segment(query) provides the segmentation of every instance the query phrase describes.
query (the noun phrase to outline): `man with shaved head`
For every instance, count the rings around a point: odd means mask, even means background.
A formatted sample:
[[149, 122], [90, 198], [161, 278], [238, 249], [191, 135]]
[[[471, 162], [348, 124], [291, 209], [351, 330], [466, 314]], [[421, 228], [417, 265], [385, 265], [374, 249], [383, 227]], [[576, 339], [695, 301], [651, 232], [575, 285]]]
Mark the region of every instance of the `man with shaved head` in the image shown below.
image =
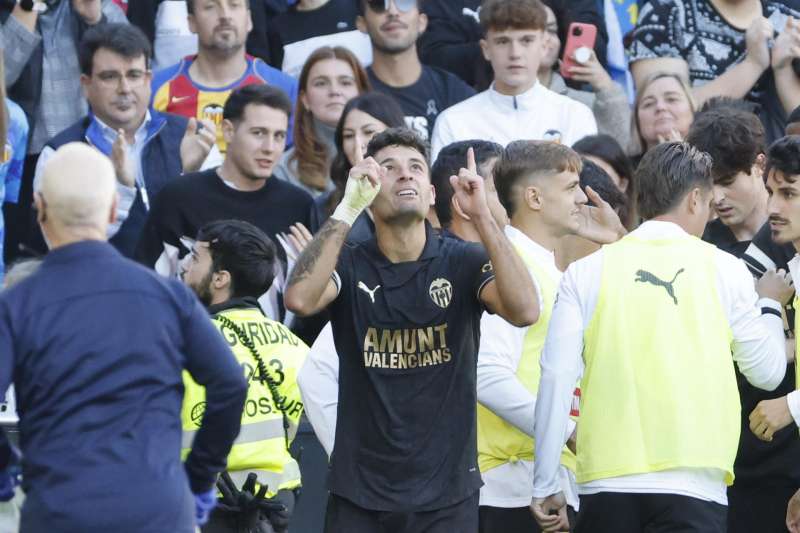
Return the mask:
[[[223, 338], [217, 333], [193, 293], [177, 281], [167, 280], [124, 257], [106, 242], [107, 228], [116, 216], [116, 179], [112, 163], [102, 153], [83, 143], [69, 143], [56, 150], [45, 167], [34, 199], [39, 223], [50, 250], [37, 271], [0, 296], [0, 391], [14, 382], [18, 406], [23, 488], [26, 493], [20, 524], [21, 533], [42, 531], [193, 532], [196, 523], [203, 523], [214, 503], [214, 482], [237, 435], [247, 388], [241, 371]], [[206, 404], [195, 416], [199, 427], [184, 465], [180, 462], [181, 436], [182, 372], [185, 368], [206, 390]], [[13, 482], [9, 465], [14, 454], [4, 437], [0, 441], [0, 499]]]

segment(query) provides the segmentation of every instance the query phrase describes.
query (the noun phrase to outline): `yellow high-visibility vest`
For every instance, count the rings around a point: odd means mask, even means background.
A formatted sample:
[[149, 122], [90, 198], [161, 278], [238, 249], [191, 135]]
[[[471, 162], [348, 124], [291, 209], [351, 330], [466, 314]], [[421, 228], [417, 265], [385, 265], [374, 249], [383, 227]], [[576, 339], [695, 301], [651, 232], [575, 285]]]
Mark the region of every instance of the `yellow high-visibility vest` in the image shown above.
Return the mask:
[[[289, 453], [287, 445], [294, 437], [303, 406], [296, 378], [310, 348], [283, 325], [266, 318], [258, 308], [237, 308], [222, 311], [213, 320], [235, 355], [249, 383], [247, 398], [242, 416], [241, 429], [227, 460], [227, 470], [238, 487], [242, 485], [250, 472], [257, 473], [259, 483], [268, 485], [267, 497], [271, 497], [280, 489], [292, 489], [301, 486], [299, 466]], [[182, 410], [182, 425], [183, 429], [182, 456], [186, 457], [202, 420], [205, 404], [205, 389], [194, 381], [188, 373], [183, 373], [185, 392]], [[225, 325], [221, 316], [231, 320], [254, 345], [275, 385], [276, 396], [284, 414], [278, 407], [268, 386], [259, 380], [260, 370], [251, 352], [234, 331]]]
[[[478, 404], [478, 462], [481, 473], [501, 465], [523, 459], [530, 461], [534, 461], [534, 439], [496, 415], [484, 406]], [[522, 385], [535, 396], [537, 392], [541, 374], [540, 360], [557, 292], [558, 281], [535, 261], [527, 252], [517, 245], [516, 250], [529, 270], [533, 271], [541, 291], [543, 304], [537, 322], [529, 327], [523, 342], [522, 353], [516, 373], [517, 377]], [[574, 471], [576, 464], [575, 455], [564, 446], [561, 463]]]
[[581, 384], [580, 427], [577, 440], [577, 482], [584, 483], [600, 479], [680, 468], [715, 468], [726, 472], [725, 481], [729, 486], [734, 480], [733, 466], [740, 434], [740, 405], [731, 349], [732, 333], [718, 295], [715, 247], [691, 236], [654, 240], [642, 240], [631, 235], [603, 248], [602, 281], [595, 311], [584, 334], [585, 369]]

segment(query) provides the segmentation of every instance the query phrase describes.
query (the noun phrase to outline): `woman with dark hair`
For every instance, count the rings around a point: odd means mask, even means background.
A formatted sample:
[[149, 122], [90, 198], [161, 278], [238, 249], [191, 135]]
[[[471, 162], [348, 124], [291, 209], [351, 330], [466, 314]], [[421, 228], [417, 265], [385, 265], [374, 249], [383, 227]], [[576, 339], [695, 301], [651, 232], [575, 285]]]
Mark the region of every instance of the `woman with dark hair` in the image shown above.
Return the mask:
[[632, 162], [614, 137], [604, 134], [585, 136], [571, 147], [582, 156], [602, 168], [620, 191], [624, 193], [627, 198], [627, 210], [626, 215], [622, 220], [623, 224], [630, 230], [636, 222], [635, 194], [636, 188], [634, 180], [634, 170]]
[[[373, 136], [389, 128], [405, 126], [404, 114], [395, 100], [382, 93], [368, 92], [350, 100], [345, 107], [335, 131], [334, 138], [336, 155], [331, 165], [330, 176], [335, 188], [316, 199], [314, 212], [312, 212], [312, 229], [316, 230], [331, 214], [342, 198], [348, 174], [356, 159], [356, 153], [363, 155], [369, 142]], [[350, 236], [361, 234], [359, 228], [366, 228], [371, 231], [372, 225], [366, 210], [353, 225]]]
[[321, 47], [312, 53], [304, 65], [299, 78], [299, 90], [294, 117], [294, 147], [286, 152], [274, 172], [274, 176], [288, 181], [304, 189], [314, 197], [334, 188], [329, 178], [330, 163], [335, 154], [334, 131], [347, 101], [369, 89], [368, 77], [355, 55], [345, 47]]

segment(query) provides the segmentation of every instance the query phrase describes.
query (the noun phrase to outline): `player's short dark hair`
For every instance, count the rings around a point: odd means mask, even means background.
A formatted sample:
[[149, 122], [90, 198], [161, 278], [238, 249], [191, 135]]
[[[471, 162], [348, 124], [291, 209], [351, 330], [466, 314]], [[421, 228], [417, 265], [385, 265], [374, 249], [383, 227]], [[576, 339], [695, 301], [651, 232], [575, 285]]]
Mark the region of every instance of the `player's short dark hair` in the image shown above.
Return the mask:
[[[188, 14], [194, 14], [194, 4], [196, 0], [184, 0], [186, 1], [187, 9]], [[245, 0], [247, 8], [249, 9], [251, 8], [251, 4], [250, 0]]]
[[518, 140], [510, 143], [504, 150], [494, 168], [494, 178], [500, 202], [505, 208], [510, 218], [516, 212], [516, 188], [521, 185], [523, 180], [540, 176], [544, 174], [557, 174], [568, 171], [580, 173], [582, 165], [580, 156], [569, 147], [554, 142], [544, 141]]
[[207, 242], [212, 260], [212, 272], [227, 271], [231, 274], [231, 296], [239, 298], [244, 297], [259, 297], [267, 291], [273, 283], [276, 248], [272, 241], [262, 230], [250, 223], [239, 220], [222, 220], [205, 224], [197, 233], [197, 241]]
[[781, 172], [783, 180], [793, 183], [796, 182], [800, 173], [800, 135], [788, 135], [775, 141], [767, 150], [766, 159], [765, 179], [774, 171]]
[[428, 143], [418, 134], [412, 130], [405, 127], [397, 127], [388, 129], [375, 135], [370, 141], [368, 145], [365, 157], [371, 157], [381, 150], [389, 146], [404, 146], [416, 150], [422, 155], [425, 162], [429, 165], [430, 160]]
[[[627, 196], [618, 188], [612, 179], [604, 169], [589, 159], [582, 158], [582, 168], [579, 176], [580, 186], [584, 191], [588, 185], [593, 190], [618, 213], [621, 220], [626, 220], [629, 215], [629, 209]], [[590, 199], [588, 205], [593, 205]]]
[[261, 84], [251, 84], [236, 89], [231, 93], [226, 102], [223, 109], [223, 118], [235, 122], [240, 120], [244, 117], [244, 113], [246, 106], [251, 104], [258, 105], [263, 105], [283, 112], [289, 117], [291, 116], [292, 106], [290, 99], [282, 89], [271, 85]]
[[637, 193], [637, 201], [640, 215], [646, 220], [665, 214], [675, 207], [693, 188], [698, 187], [705, 190], [710, 190], [713, 184], [711, 176], [712, 162], [711, 156], [686, 142], [666, 142], [649, 149], [643, 157], [635, 173], [635, 179], [638, 186]]
[[608, 163], [620, 177], [628, 180], [630, 187], [634, 172], [633, 165], [631, 161], [615, 138], [607, 134], [598, 134], [584, 137], [572, 145], [572, 149], [582, 155], [587, 155], [596, 157]]
[[107, 49], [128, 59], [135, 59], [144, 55], [146, 67], [150, 69], [150, 60], [152, 49], [149, 39], [137, 26], [123, 23], [106, 23], [93, 26], [87, 30], [80, 42], [78, 48], [79, 65], [83, 75], [91, 76], [93, 69], [93, 60], [96, 53], [99, 49]]
[[440, 223], [445, 228], [449, 227], [452, 221], [452, 212], [451, 201], [454, 191], [450, 182], [450, 176], [457, 175], [460, 169], [466, 166], [468, 148], [473, 148], [476, 163], [479, 167], [492, 158], [499, 158], [503, 151], [502, 146], [494, 142], [482, 140], [467, 140], [452, 143], [441, 149], [431, 169], [431, 182], [434, 186], [436, 193], [435, 203], [434, 207]]
[[757, 116], [752, 113], [733, 107], [721, 106], [698, 114], [689, 131], [686, 141], [701, 151], [709, 154], [713, 161], [713, 176], [715, 181], [729, 177], [741, 172], [749, 174], [759, 155], [766, 151], [766, 138], [764, 128]]
[[546, 27], [547, 15], [546, 10], [540, 0], [484, 0], [480, 8], [479, 18], [481, 27], [484, 34], [490, 30], [496, 31], [515, 30], [542, 30]]

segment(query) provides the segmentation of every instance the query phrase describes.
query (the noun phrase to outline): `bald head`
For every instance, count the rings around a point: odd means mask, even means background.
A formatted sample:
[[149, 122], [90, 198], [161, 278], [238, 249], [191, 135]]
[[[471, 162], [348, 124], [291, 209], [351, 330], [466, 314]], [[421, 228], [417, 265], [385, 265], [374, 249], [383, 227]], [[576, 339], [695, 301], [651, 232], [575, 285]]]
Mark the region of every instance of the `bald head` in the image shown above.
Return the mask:
[[116, 188], [115, 172], [110, 159], [94, 148], [84, 143], [70, 143], [59, 148], [45, 164], [37, 192], [41, 195], [45, 216], [40, 213], [40, 221], [50, 225], [55, 229], [68, 231], [81, 228], [102, 230], [104, 232], [110, 220], [111, 212], [115, 200]]

